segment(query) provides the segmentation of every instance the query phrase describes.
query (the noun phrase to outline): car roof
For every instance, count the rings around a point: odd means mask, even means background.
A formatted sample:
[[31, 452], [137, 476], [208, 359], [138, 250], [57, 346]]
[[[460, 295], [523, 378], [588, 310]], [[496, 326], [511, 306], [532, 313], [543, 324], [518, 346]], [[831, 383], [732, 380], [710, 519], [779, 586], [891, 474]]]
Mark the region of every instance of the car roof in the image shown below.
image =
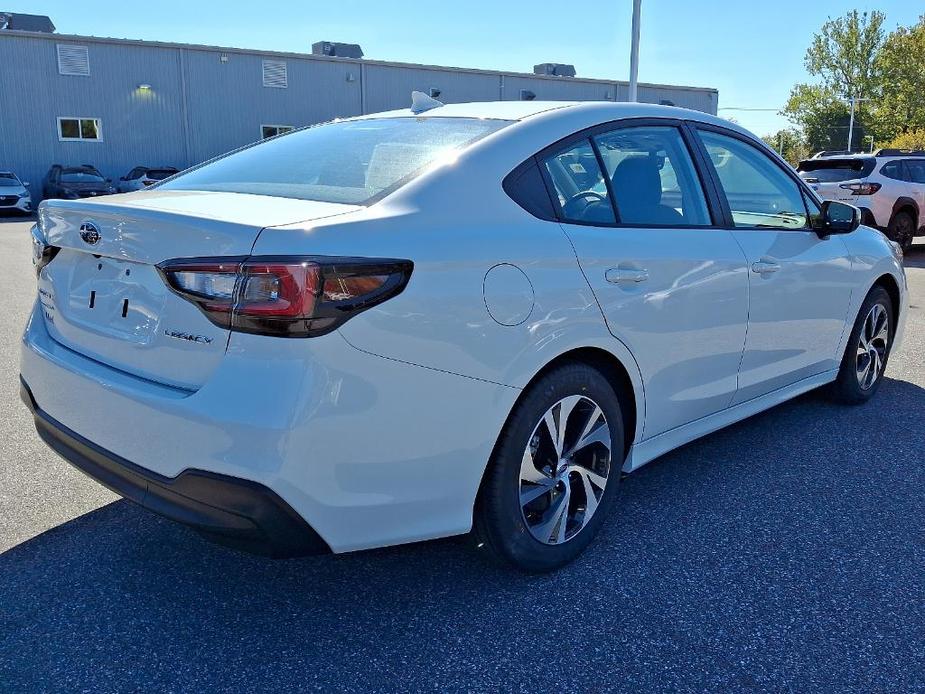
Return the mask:
[[442, 117], [495, 119], [519, 121], [552, 111], [575, 113], [584, 111], [601, 113], [602, 120], [640, 117], [652, 117], [690, 119], [716, 123], [731, 129], [742, 130], [733, 123], [706, 113], [677, 107], [642, 103], [599, 101], [490, 101], [446, 104], [417, 113], [408, 108], [369, 114], [344, 120], [357, 120], [393, 117]]

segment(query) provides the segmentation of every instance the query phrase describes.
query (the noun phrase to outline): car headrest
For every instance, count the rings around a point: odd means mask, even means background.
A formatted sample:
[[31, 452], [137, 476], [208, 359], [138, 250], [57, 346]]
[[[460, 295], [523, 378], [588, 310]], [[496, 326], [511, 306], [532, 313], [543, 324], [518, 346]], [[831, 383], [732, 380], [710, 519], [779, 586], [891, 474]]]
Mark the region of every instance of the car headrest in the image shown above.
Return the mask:
[[614, 194], [617, 199], [618, 206], [647, 207], [655, 206], [660, 204], [662, 195], [661, 178], [656, 160], [647, 156], [631, 156], [622, 160], [617, 166], [612, 177]]

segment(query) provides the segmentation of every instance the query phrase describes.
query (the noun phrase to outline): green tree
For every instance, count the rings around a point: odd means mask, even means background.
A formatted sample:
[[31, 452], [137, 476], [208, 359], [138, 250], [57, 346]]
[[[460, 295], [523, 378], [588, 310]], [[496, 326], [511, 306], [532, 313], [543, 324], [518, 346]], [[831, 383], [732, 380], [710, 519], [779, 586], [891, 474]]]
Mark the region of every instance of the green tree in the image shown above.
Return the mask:
[[787, 128], [770, 135], [766, 135], [762, 139], [792, 165], [796, 166], [800, 161], [809, 157], [810, 153], [801, 133], [797, 128]]
[[925, 14], [912, 27], [900, 27], [890, 33], [877, 57], [877, 71], [883, 81], [876, 110], [877, 139], [889, 140], [908, 130], [925, 129], [925, 96], [922, 91], [925, 86]]
[[[881, 78], [877, 58], [884, 42], [883, 23], [886, 15], [878, 11], [863, 13], [854, 10], [841, 17], [827, 20], [815, 36], [805, 55], [804, 63], [809, 74], [819, 79], [815, 84], [795, 84], [782, 114], [802, 129], [806, 143], [811, 150], [846, 148], [850, 115], [847, 100], [852, 97], [877, 98], [880, 92]], [[860, 101], [855, 114], [855, 130], [850, 148], [857, 149], [864, 140], [869, 109]]]
[[887, 146], [891, 148], [925, 150], [925, 128], [920, 128], [915, 130], [909, 130], [893, 139]]

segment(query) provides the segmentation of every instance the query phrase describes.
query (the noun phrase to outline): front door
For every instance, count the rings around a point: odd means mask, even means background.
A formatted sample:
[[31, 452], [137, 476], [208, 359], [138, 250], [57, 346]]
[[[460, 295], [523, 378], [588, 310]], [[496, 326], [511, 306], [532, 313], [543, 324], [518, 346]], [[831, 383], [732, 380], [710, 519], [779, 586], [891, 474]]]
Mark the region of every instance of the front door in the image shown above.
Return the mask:
[[734, 403], [743, 402], [814, 375], [838, 368], [841, 356], [837, 351], [846, 323], [853, 285], [851, 265], [844, 242], [838, 235], [822, 239], [811, 229], [810, 214], [818, 214], [816, 203], [803, 192], [798, 182], [773, 159], [753, 145], [733, 135], [709, 130], [700, 130], [700, 135], [726, 201], [733, 225], [732, 234], [746, 255], [749, 268], [749, 311], [748, 334], [739, 375], [739, 384]]

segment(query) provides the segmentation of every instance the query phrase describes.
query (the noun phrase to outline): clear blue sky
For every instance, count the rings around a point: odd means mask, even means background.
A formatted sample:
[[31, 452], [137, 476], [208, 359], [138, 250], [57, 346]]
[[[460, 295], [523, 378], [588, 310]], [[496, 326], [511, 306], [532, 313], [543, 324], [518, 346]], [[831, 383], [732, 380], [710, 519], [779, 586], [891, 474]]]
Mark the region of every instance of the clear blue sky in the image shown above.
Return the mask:
[[[182, 42], [289, 51], [309, 52], [311, 43], [321, 39], [361, 43], [367, 58], [530, 72], [535, 62], [572, 62], [581, 77], [627, 79], [632, 0], [597, 0], [591, 3], [556, 0], [478, 0], [415, 2], [404, 0], [342, 0], [290, 2], [199, 1], [157, 0], [152, 2], [83, 0], [18, 2], [6, 0], [2, 10], [49, 14], [61, 33]], [[887, 14], [887, 28], [915, 22], [925, 6], [912, 0], [846, 1], [832, 0], [643, 0], [640, 81], [716, 87], [722, 107], [781, 108], [793, 83], [806, 79], [802, 59], [811, 37], [828, 16], [838, 16], [855, 6], [858, 10], [880, 9]], [[787, 124], [773, 112], [719, 111], [762, 135]]]

